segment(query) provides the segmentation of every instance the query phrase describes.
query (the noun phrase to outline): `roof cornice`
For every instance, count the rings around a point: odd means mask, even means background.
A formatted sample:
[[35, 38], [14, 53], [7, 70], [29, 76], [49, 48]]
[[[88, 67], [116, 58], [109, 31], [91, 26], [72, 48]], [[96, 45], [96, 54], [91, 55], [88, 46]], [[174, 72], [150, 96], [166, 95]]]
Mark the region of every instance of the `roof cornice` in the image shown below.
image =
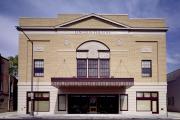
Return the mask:
[[47, 27], [43, 27], [33, 26], [35, 27], [29, 26], [18, 26], [15, 28], [19, 31], [64, 31], [62, 30], [69, 31], [73, 31], [71, 30], [75, 31], [73, 30], [81, 31], [86, 30], [84, 31], [92, 30], [99, 31], [97, 30], [108, 31], [108, 30], [115, 31], [162, 31], [166, 32], [168, 29], [168, 27], [135, 27], [131, 28], [133, 27], [129, 28], [77, 28], [61, 27], [57, 28], [55, 27], [45, 26]]

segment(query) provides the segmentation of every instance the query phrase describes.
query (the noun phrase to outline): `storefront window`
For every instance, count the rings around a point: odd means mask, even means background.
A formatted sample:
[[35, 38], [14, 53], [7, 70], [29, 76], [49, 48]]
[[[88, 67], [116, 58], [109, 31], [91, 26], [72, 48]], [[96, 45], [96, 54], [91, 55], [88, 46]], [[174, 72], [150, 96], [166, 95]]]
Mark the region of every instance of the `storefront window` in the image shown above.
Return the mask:
[[152, 111], [152, 113], [158, 113], [158, 92], [137, 92], [136, 95], [136, 107], [137, 111]]
[[158, 96], [157, 93], [151, 93], [152, 97], [157, 97]]
[[144, 97], [150, 97], [151, 96], [149, 92], [145, 92], [144, 95]]
[[151, 100], [137, 100], [137, 111], [151, 111]]
[[[50, 106], [49, 103], [50, 105], [49, 98], [49, 92], [34, 92], [34, 100], [33, 98], [34, 103], [34, 107], [33, 107], [35, 112], [48, 112], [50, 107], [48, 106]], [[29, 91], [27, 94], [27, 98], [28, 104], [27, 103], [28, 112], [27, 110], [28, 114], [31, 110], [31, 95]]]
[[143, 97], [143, 92], [138, 92], [137, 95], [137, 97]]
[[123, 111], [128, 111], [128, 95], [126, 94], [121, 94], [120, 97], [120, 110]]
[[66, 95], [59, 95], [58, 98], [58, 110], [61, 111], [66, 111]]
[[49, 101], [45, 101], [41, 100], [43, 101], [37, 101], [37, 99], [34, 103], [34, 108], [35, 106], [34, 111], [39, 112], [45, 112], [49, 111]]

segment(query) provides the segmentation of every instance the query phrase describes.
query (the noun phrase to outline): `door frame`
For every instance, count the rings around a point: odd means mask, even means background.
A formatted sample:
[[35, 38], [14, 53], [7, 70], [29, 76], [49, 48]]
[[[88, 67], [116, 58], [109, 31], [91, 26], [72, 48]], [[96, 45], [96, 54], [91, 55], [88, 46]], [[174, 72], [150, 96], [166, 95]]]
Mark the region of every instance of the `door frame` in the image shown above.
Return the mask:
[[[159, 112], [159, 105], [158, 100], [151, 100], [151, 108], [152, 114], [158, 114]], [[156, 101], [156, 112], [153, 112], [153, 101]]]
[[[117, 105], [118, 103], [117, 108], [117, 113], [112, 113], [115, 114], [119, 114], [119, 94], [67, 94], [68, 96], [68, 101], [67, 102], [68, 106], [67, 109], [68, 107], [67, 111], [69, 115], [69, 107], [70, 97], [74, 96], [72, 95], [77, 95], [82, 96], [80, 95], [85, 95], [89, 97], [90, 96], [96, 96], [97, 98], [98, 99], [98, 96], [102, 96], [100, 95], [106, 96], [111, 95], [116, 97], [117, 99]], [[97, 111], [98, 111], [98, 106], [98, 105], [95, 106], [97, 107]], [[70, 113], [73, 114], [79, 114], [77, 113]], [[103, 113], [98, 113], [98, 112], [96, 114], [101, 114]], [[98, 100], [96, 102], [97, 102], [96, 104], [98, 104], [98, 102]], [[88, 113], [87, 112], [87, 114], [88, 114]]]

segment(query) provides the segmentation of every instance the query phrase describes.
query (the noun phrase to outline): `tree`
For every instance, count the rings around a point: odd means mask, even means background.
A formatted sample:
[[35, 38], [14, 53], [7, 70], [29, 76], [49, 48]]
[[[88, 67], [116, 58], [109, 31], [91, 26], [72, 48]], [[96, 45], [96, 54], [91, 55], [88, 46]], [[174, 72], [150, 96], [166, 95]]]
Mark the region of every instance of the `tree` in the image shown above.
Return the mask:
[[10, 65], [9, 68], [9, 74], [13, 76], [18, 77], [18, 56], [17, 54], [14, 58], [13, 56], [8, 57]]

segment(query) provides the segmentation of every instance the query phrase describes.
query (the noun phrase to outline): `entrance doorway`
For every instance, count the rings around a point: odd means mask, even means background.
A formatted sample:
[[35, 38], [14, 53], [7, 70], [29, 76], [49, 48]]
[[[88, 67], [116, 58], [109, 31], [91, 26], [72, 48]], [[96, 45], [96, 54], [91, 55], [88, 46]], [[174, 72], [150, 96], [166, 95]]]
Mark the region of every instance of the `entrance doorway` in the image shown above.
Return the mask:
[[117, 114], [118, 112], [118, 105], [119, 107], [118, 99], [118, 95], [95, 95], [91, 94], [87, 95], [81, 95], [76, 94], [72, 95], [68, 95], [68, 113], [73, 114]]

